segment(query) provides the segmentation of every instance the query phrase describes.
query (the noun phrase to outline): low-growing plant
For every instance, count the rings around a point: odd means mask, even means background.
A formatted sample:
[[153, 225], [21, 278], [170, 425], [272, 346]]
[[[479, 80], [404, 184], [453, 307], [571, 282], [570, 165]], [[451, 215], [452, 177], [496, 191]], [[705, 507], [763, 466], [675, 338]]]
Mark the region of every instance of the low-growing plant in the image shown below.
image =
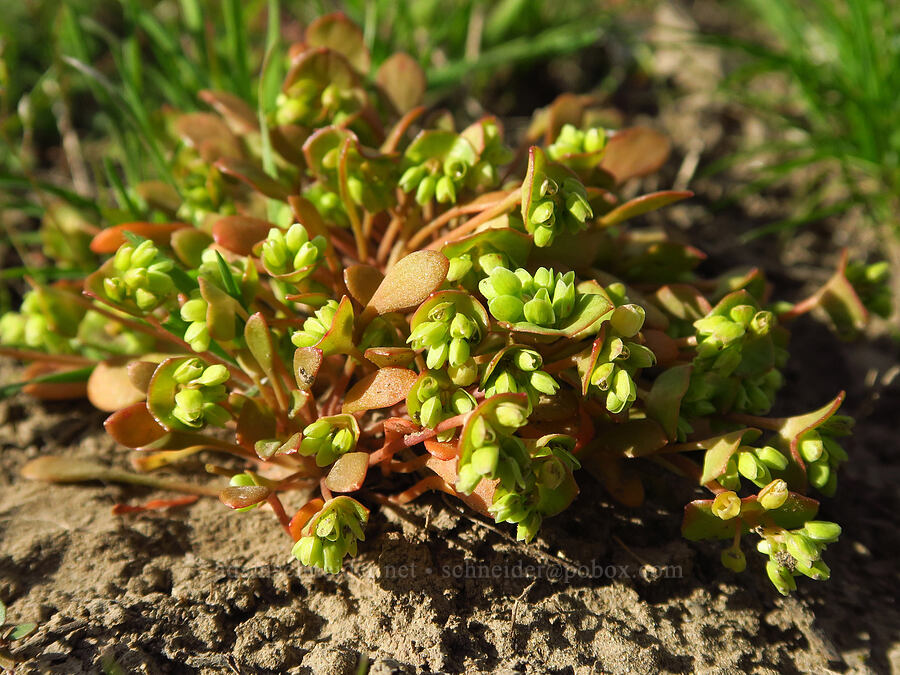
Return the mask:
[[6, 620], [7, 610], [6, 605], [0, 600], [0, 668], [12, 670], [15, 668], [17, 662], [13, 655], [9, 650], [13, 643], [26, 637], [32, 633], [37, 627], [35, 623], [7, 624]]
[[[658, 168], [669, 154], [666, 138], [647, 128], [604, 129], [588, 99], [567, 94], [536, 114], [519, 155], [507, 146], [500, 120], [485, 116], [458, 132], [451, 114], [419, 106], [425, 83], [416, 61], [402, 54], [386, 59], [373, 75], [361, 32], [340, 14], [314, 21], [290, 52], [290, 67], [272, 110], [261, 116], [238, 96], [205, 90], [203, 97], [216, 112], [172, 115], [171, 128], [180, 141], [170, 158], [177, 188], [157, 183], [137, 186], [154, 210], [148, 221], [111, 224], [88, 237], [89, 249], [102, 264], [82, 282], [36, 283], [19, 310], [0, 317], [1, 353], [31, 361], [27, 390], [44, 397], [84, 394], [109, 415], [105, 430], [134, 454], [136, 474], [51, 456], [26, 465], [25, 476], [52, 481], [114, 480], [203, 495], [213, 492], [233, 510], [250, 513], [264, 506], [276, 513], [300, 562], [335, 573], [361, 547], [372, 504], [404, 505], [429, 490], [443, 490], [531, 542], [547, 519], [564, 512], [579, 492], [576, 476], [584, 466], [617, 501], [632, 507], [644, 501], [640, 465], [653, 461], [709, 493], [685, 508], [683, 532], [688, 539], [724, 540], [723, 565], [740, 572], [746, 565], [740, 539], [757, 536], [771, 582], [784, 594], [795, 587], [795, 577], [828, 578], [821, 551], [841, 533], [837, 524], [815, 520], [819, 502], [806, 493], [834, 494], [851, 419], [837, 414], [843, 393], [810, 414], [766, 417], [782, 385], [789, 335], [785, 322], [821, 307], [848, 333], [865, 325], [867, 313], [843, 265], [823, 289], [799, 304], [773, 302], [760, 269], [739, 270], [708, 279], [697, 274], [701, 251], [629, 224], [632, 218], [692, 196], [688, 191], [663, 191], [623, 200], [621, 186]], [[142, 473], [173, 465], [202, 450], [230, 455], [240, 463], [208, 463], [208, 472], [229, 478], [227, 486], [176, 482]], [[864, 298], [876, 298], [878, 269], [855, 274]], [[286, 512], [282, 497], [300, 491], [308, 501], [294, 513]]]

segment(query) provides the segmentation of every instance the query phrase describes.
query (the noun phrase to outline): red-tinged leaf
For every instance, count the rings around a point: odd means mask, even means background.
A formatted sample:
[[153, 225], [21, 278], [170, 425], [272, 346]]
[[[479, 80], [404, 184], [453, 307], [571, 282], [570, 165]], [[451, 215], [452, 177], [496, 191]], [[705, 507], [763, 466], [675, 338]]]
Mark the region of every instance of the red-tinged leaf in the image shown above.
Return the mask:
[[[499, 480], [492, 480], [482, 479], [470, 495], [455, 493], [457, 497], [480, 514], [490, 516], [489, 508], [493, 502], [494, 493]], [[433, 456], [427, 460], [426, 467], [442, 478], [448, 486], [452, 487], [456, 482], [458, 476], [456, 467], [457, 459], [442, 460]]]
[[611, 227], [625, 221], [688, 198], [692, 197], [694, 193], [690, 191], [661, 191], [642, 195], [616, 207], [601, 217], [598, 222], [602, 227]]
[[298, 195], [293, 195], [287, 200], [290, 206], [295, 220], [304, 226], [307, 230], [311, 238], [318, 235], [328, 237], [328, 229], [321, 215], [313, 204], [308, 200]]
[[684, 284], [671, 284], [660, 288], [653, 297], [657, 304], [672, 316], [678, 319], [692, 322], [704, 317], [712, 311], [712, 307], [703, 295], [695, 287]]
[[293, 370], [298, 387], [302, 391], [309, 391], [315, 382], [318, 372], [323, 360], [323, 354], [322, 350], [315, 347], [297, 348], [294, 353], [293, 362]]
[[163, 181], [155, 180], [143, 181], [135, 185], [135, 190], [140, 197], [145, 201], [150, 209], [158, 210], [163, 212], [170, 216], [175, 216], [182, 203], [181, 197], [173, 186]]
[[855, 337], [865, 328], [869, 320], [869, 313], [853, 286], [846, 276], [846, 269], [848, 261], [848, 252], [844, 250], [839, 267], [819, 293], [819, 304], [829, 317], [835, 329], [842, 338], [849, 339]]
[[726, 472], [728, 463], [733, 455], [737, 452], [739, 447], [746, 442], [751, 442], [760, 436], [761, 432], [757, 429], [751, 428], [745, 428], [696, 443], [705, 450], [703, 471], [699, 484], [704, 485], [716, 479]]
[[21, 470], [21, 476], [29, 480], [37, 480], [56, 483], [69, 483], [84, 482], [101, 479], [108, 474], [108, 468], [96, 462], [69, 457], [53, 456], [43, 456], [26, 463]]
[[88, 379], [87, 388], [88, 398], [92, 404], [101, 411], [112, 412], [144, 400], [146, 394], [134, 386], [129, 376], [127, 359], [118, 358], [98, 363]]
[[199, 495], [191, 495], [172, 499], [154, 499], [138, 505], [132, 505], [119, 503], [113, 506], [112, 511], [112, 515], [120, 515], [157, 510], [161, 510], [194, 504], [199, 499]]
[[237, 419], [236, 428], [236, 443], [253, 452], [257, 441], [273, 438], [276, 434], [276, 421], [273, 414], [252, 398], [245, 398]]
[[111, 415], [105, 420], [104, 425], [107, 432], [115, 441], [128, 448], [136, 449], [150, 445], [162, 439], [168, 432], [162, 428], [149, 412], [144, 402], [139, 402], [119, 410]]
[[[21, 389], [26, 394], [42, 400], [67, 400], [85, 398], [87, 394], [87, 381], [72, 381], [70, 382], [30, 382]], [[68, 367], [46, 362], [33, 362], [26, 367], [23, 379], [26, 381], [45, 376], [63, 375], [73, 369]]]
[[343, 55], [338, 52], [325, 48], [311, 48], [304, 51], [292, 60], [291, 66], [285, 78], [282, 89], [285, 93], [289, 93], [292, 85], [301, 80], [310, 80], [318, 84], [323, 88], [329, 84], [333, 84], [338, 90], [347, 90], [357, 86], [359, 82], [359, 77]]
[[264, 172], [262, 168], [247, 161], [233, 158], [224, 158], [217, 161], [215, 165], [223, 173], [244, 182], [255, 190], [267, 197], [281, 201], [286, 201], [291, 192], [287, 187]]
[[93, 252], [99, 254], [114, 254], [120, 246], [127, 242], [124, 232], [130, 232], [135, 235], [152, 241], [159, 246], [168, 246], [173, 233], [181, 229], [192, 227], [183, 223], [169, 223], [161, 224], [142, 222], [133, 222], [131, 223], [124, 223], [102, 230], [92, 239], [90, 247]]
[[146, 394], [153, 373], [158, 365], [158, 361], [140, 360], [129, 361], [126, 368], [129, 379], [134, 387], [138, 390]]
[[642, 481], [632, 467], [627, 465], [626, 460], [587, 446], [578, 456], [583, 468], [598, 480], [614, 500], [628, 507], [637, 508], [643, 504], [645, 494]]
[[239, 134], [259, 133], [259, 121], [255, 110], [241, 98], [228, 92], [207, 90], [199, 91], [199, 97], [221, 115], [234, 131]]
[[657, 421], [663, 428], [669, 440], [674, 441], [676, 437], [681, 402], [689, 386], [692, 369], [692, 364], [683, 364], [663, 370], [653, 383], [646, 402], [647, 413], [649, 417]]
[[598, 444], [604, 454], [611, 456], [633, 458], [651, 455], [667, 445], [668, 439], [662, 427], [655, 421], [651, 419], [635, 419], [620, 423], [616, 423], [606, 420], [596, 420], [595, 433]]
[[366, 376], [354, 385], [345, 396], [341, 412], [350, 414], [368, 410], [390, 407], [405, 399], [408, 393], [418, 376], [414, 371], [404, 368], [389, 367], [380, 369]]
[[220, 117], [210, 113], [197, 112], [180, 115], [175, 123], [176, 133], [184, 140], [187, 145], [196, 149], [205, 161], [212, 162], [222, 158], [238, 158], [243, 154], [240, 142]]
[[211, 236], [202, 230], [191, 228], [185, 228], [173, 232], [170, 242], [172, 248], [179, 260], [191, 268], [198, 267], [202, 261], [202, 254], [209, 246], [213, 240]]
[[246, 323], [244, 330], [244, 338], [251, 353], [256, 361], [270, 379], [274, 379], [274, 360], [276, 356], [273, 344], [272, 336], [267, 323], [261, 312], [257, 312], [250, 316]]
[[377, 289], [384, 279], [384, 275], [376, 268], [370, 265], [360, 264], [355, 264], [344, 269], [344, 280], [351, 297], [362, 306], [367, 305]]
[[439, 460], [447, 461], [456, 459], [458, 455], [458, 447], [457, 443], [449, 442], [442, 442], [432, 439], [428, 439], [424, 441], [426, 449], [432, 456]]
[[368, 303], [366, 311], [372, 315], [382, 315], [387, 313], [408, 311], [418, 306], [445, 281], [450, 261], [440, 252], [429, 250], [422, 250], [407, 255], [392, 266]]
[[646, 329], [642, 331], [645, 346], [654, 352], [658, 366], [667, 367], [678, 359], [679, 355], [679, 348], [676, 341], [661, 330], [655, 329]]
[[231, 215], [217, 219], [212, 226], [213, 238], [218, 245], [227, 250], [242, 256], [250, 256], [254, 246], [266, 238], [270, 229], [277, 226], [271, 222], [262, 219], [239, 215]]
[[234, 339], [236, 334], [235, 321], [237, 314], [246, 317], [246, 312], [234, 298], [226, 293], [214, 283], [201, 276], [198, 280], [201, 297], [207, 302], [206, 322], [209, 333], [212, 338], [218, 341], [226, 342]]
[[295, 124], [288, 124], [270, 128], [270, 138], [272, 146], [284, 159], [301, 169], [305, 167], [305, 158], [302, 151], [303, 146], [310, 134], [310, 130]]
[[310, 23], [306, 30], [305, 37], [307, 45], [312, 48], [327, 48], [343, 55], [351, 66], [360, 74], [365, 75], [369, 72], [371, 60], [362, 32], [357, 25], [347, 18], [343, 13], [337, 12], [318, 17]]
[[733, 538], [738, 527], [746, 534], [753, 529], [770, 521], [786, 529], [796, 529], [801, 527], [809, 520], [814, 519], [818, 509], [818, 502], [813, 499], [791, 492], [782, 508], [766, 511], [758, 502], [755, 494], [742, 499], [740, 517], [728, 520], [722, 520], [712, 512], [713, 499], [696, 500], [686, 505], [681, 530], [684, 537], [693, 541], [708, 539], [728, 540]]
[[320, 349], [325, 357], [337, 354], [358, 354], [353, 337], [355, 320], [355, 316], [351, 300], [345, 295], [341, 301], [333, 319], [331, 326], [319, 342], [314, 346]]
[[345, 493], [357, 491], [362, 487], [366, 477], [369, 465], [369, 452], [348, 452], [340, 457], [331, 468], [326, 478], [326, 487], [334, 492]]
[[390, 367], [405, 368], [415, 359], [416, 352], [410, 348], [400, 347], [377, 347], [367, 349], [364, 353], [365, 358], [380, 368]]
[[309, 502], [296, 512], [289, 524], [289, 530], [293, 539], [298, 541], [302, 536], [302, 532], [305, 526], [312, 518], [317, 513], [321, 510], [325, 503], [323, 499], [317, 498]]
[[426, 90], [426, 76], [418, 62], [410, 56], [399, 51], [386, 59], [379, 68], [375, 77], [376, 82], [398, 113], [403, 114], [421, 104]]
[[649, 128], [633, 127], [616, 132], [607, 142], [601, 168], [613, 175], [619, 185], [631, 178], [642, 176], [655, 172], [665, 163], [670, 151], [670, 141], [666, 136]]
[[230, 486], [222, 490], [219, 495], [220, 501], [230, 508], [235, 509], [244, 508], [258, 504], [268, 498], [272, 491], [269, 487], [257, 485], [251, 485], [249, 486]]

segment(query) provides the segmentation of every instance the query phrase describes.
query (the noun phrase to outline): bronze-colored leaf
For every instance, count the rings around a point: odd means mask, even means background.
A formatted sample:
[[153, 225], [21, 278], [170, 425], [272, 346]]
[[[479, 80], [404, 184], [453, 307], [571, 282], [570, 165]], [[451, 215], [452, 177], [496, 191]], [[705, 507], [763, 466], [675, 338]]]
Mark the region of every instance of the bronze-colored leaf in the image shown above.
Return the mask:
[[236, 215], [220, 217], [212, 224], [212, 233], [216, 244], [231, 252], [244, 256], [250, 255], [254, 246], [266, 238], [270, 229], [277, 226], [265, 220], [248, 216]]
[[323, 353], [321, 349], [314, 347], [304, 347], [295, 350], [293, 360], [293, 369], [298, 388], [302, 391], [309, 391], [315, 382], [317, 374], [323, 360]]
[[340, 457], [331, 468], [326, 478], [326, 486], [333, 492], [345, 493], [357, 491], [361, 488], [365, 480], [369, 464], [369, 452], [349, 452]]
[[118, 358], [101, 362], [95, 367], [88, 380], [87, 388], [88, 398], [93, 405], [101, 411], [112, 412], [141, 401], [145, 398], [145, 392], [136, 388], [129, 377], [127, 359]]
[[313, 48], [327, 48], [342, 54], [356, 71], [364, 75], [368, 73], [371, 66], [371, 60], [369, 52], [365, 45], [363, 33], [358, 26], [346, 17], [343, 13], [337, 12], [319, 17], [310, 23], [306, 30], [305, 36], [307, 45]]
[[423, 100], [426, 87], [426, 78], [423, 70], [416, 60], [407, 54], [399, 52], [385, 60], [379, 68], [375, 78], [378, 84], [398, 113], [403, 114], [419, 105]]
[[380, 368], [393, 367], [406, 368], [414, 359], [416, 355], [416, 351], [410, 348], [402, 347], [374, 347], [366, 350], [364, 354], [365, 358]]
[[286, 201], [291, 192], [285, 185], [268, 175], [262, 168], [251, 162], [231, 157], [227, 157], [217, 161], [216, 166], [221, 172], [245, 183], [255, 190], [267, 197], [282, 201]]
[[345, 396], [342, 408], [342, 413], [353, 413], [367, 410], [390, 407], [405, 399], [408, 393], [418, 376], [414, 371], [403, 368], [388, 367], [380, 369], [368, 375], [355, 384]]
[[242, 99], [234, 94], [221, 91], [203, 90], [199, 92], [199, 97], [219, 113], [237, 134], [259, 133], [259, 123], [257, 115], [253, 108]]
[[219, 499], [227, 506], [233, 509], [244, 508], [258, 504], [268, 498], [272, 491], [268, 487], [257, 485], [251, 485], [249, 486], [230, 486], [222, 490], [219, 494]]
[[666, 136], [652, 129], [641, 127], [633, 127], [616, 132], [608, 141], [601, 168], [613, 175], [619, 185], [631, 178], [643, 176], [657, 171], [667, 159], [670, 151], [670, 141]]
[[200, 154], [204, 161], [211, 162], [224, 158], [239, 158], [243, 155], [240, 142], [220, 117], [210, 113], [195, 112], [184, 114], [178, 117], [175, 123], [175, 131], [189, 146], [195, 148]]
[[155, 244], [159, 246], [168, 246], [172, 235], [176, 230], [192, 227], [183, 223], [161, 223], [134, 222], [130, 223], [123, 223], [103, 230], [93, 237], [90, 247], [93, 252], [99, 254], [114, 254], [120, 246], [127, 242], [124, 232], [129, 232], [140, 237], [151, 240]]
[[378, 315], [399, 311], [408, 311], [418, 306], [445, 281], [450, 261], [440, 252], [428, 250], [422, 250], [410, 254], [400, 260], [389, 269], [383, 281], [376, 290], [367, 306], [367, 313]]
[[366, 306], [385, 277], [378, 269], [370, 265], [360, 264], [356, 264], [344, 269], [344, 280], [348, 290], [353, 299], [361, 305]]
[[135, 449], [148, 446], [164, 437], [168, 432], [162, 428], [149, 412], [144, 402], [139, 402], [119, 410], [111, 415], [105, 420], [104, 425], [107, 432], [117, 442], [126, 447]]

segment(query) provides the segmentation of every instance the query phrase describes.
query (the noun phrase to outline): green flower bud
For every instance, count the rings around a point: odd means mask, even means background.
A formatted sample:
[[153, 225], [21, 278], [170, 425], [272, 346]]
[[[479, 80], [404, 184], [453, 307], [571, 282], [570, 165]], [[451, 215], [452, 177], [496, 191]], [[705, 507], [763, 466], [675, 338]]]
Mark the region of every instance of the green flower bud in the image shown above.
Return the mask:
[[723, 520], [729, 520], [739, 515], [741, 510], [741, 500], [735, 492], [731, 491], [725, 491], [716, 495], [711, 508], [714, 515]]
[[398, 183], [399, 186], [403, 192], [408, 193], [418, 186], [426, 174], [426, 168], [420, 164], [409, 168], [403, 173]]
[[632, 337], [638, 333], [643, 325], [645, 318], [645, 312], [643, 308], [638, 305], [632, 304], [627, 304], [616, 307], [610, 318], [610, 323], [617, 334], [626, 337]]
[[304, 429], [303, 434], [305, 438], [319, 439], [327, 437], [331, 433], [332, 427], [331, 423], [326, 420], [317, 420]]
[[471, 359], [459, 366], [448, 366], [447, 373], [451, 380], [455, 385], [465, 387], [470, 385], [475, 382], [478, 376], [478, 370], [474, 360]]
[[815, 462], [821, 458], [824, 450], [824, 444], [820, 435], [814, 431], [809, 431], [803, 435], [798, 444], [799, 451], [804, 460], [811, 463]]
[[206, 320], [207, 305], [206, 301], [200, 298], [189, 300], [180, 308], [180, 315], [183, 320], [189, 322], [197, 322]]
[[772, 560], [769, 560], [766, 565], [766, 570], [768, 577], [779, 593], [786, 596], [792, 591], [796, 590], [796, 583], [790, 571]]
[[756, 309], [750, 305], [739, 305], [732, 308], [729, 313], [730, 319], [735, 322], [747, 327], [750, 323], [756, 313]]
[[420, 402], [423, 402], [432, 397], [438, 395], [440, 390], [440, 386], [436, 378], [429, 375], [423, 378], [417, 391], [417, 397]]
[[175, 394], [175, 399], [176, 405], [185, 411], [191, 413], [201, 412], [204, 401], [201, 391], [197, 389], [190, 389], [186, 388], [179, 391]]
[[549, 327], [554, 325], [556, 321], [555, 314], [546, 289], [541, 288], [533, 299], [524, 304], [523, 311], [526, 321], [536, 325]]
[[492, 387], [497, 394], [512, 393], [518, 393], [518, 387], [515, 379], [511, 373], [507, 371], [502, 371], [493, 378]]
[[584, 148], [586, 152], [591, 153], [598, 152], [603, 149], [606, 143], [606, 133], [604, 129], [600, 128], [591, 128], [585, 132], [584, 141]]
[[201, 376], [205, 369], [203, 362], [197, 358], [192, 358], [185, 361], [177, 367], [172, 376], [178, 384], [185, 384]]
[[150, 239], [143, 241], [136, 247], [131, 255], [130, 265], [132, 268], [139, 267], [148, 267], [158, 255], [158, 250]]
[[540, 224], [548, 221], [553, 216], [554, 210], [554, 205], [552, 201], [548, 199], [540, 202], [533, 207], [531, 214], [531, 222]]
[[440, 203], [456, 202], [456, 189], [452, 179], [448, 175], [443, 175], [437, 180], [435, 194], [436, 199]]
[[530, 349], [518, 349], [512, 357], [512, 361], [516, 368], [524, 372], [531, 372], [536, 370], [542, 366], [542, 359], [539, 353]]
[[421, 206], [423, 206], [429, 202], [430, 202], [435, 192], [437, 181], [433, 175], [427, 175], [419, 182], [415, 197], [415, 201]]
[[536, 371], [531, 374], [529, 381], [530, 385], [537, 391], [549, 396], [555, 395], [559, 389], [559, 384], [554, 378], [544, 371]]
[[471, 458], [471, 466], [481, 475], [490, 477], [494, 475], [499, 461], [500, 449], [499, 445], [487, 445], [479, 448], [474, 451]]
[[627, 403], [636, 400], [636, 385], [628, 372], [623, 369], [618, 369], [613, 380], [613, 391], [618, 398]]
[[206, 387], [212, 387], [223, 384], [228, 381], [230, 375], [226, 365], [215, 364], [206, 368], [198, 380], [200, 384]]
[[754, 451], [762, 463], [772, 470], [782, 471], [786, 469], [789, 463], [787, 458], [780, 452], [772, 446], [765, 446], [761, 448], [754, 449]]
[[830, 579], [830, 568], [822, 560], [817, 560], [808, 566], [799, 562], [795, 563], [795, 570], [801, 573], [811, 579], [817, 581], [824, 581]]
[[758, 494], [757, 498], [759, 503], [767, 510], [774, 510], [782, 507], [788, 498], [789, 492], [787, 483], [781, 479], [776, 479], [765, 486]]
[[732, 546], [722, 551], [721, 560], [723, 566], [737, 573], [745, 571], [747, 565], [745, 555], [739, 546]]
[[602, 391], [607, 391], [610, 387], [611, 382], [616, 370], [616, 366], [611, 363], [602, 363], [596, 367], [591, 376], [591, 384], [598, 387]]
[[497, 267], [492, 270], [489, 279], [492, 286], [497, 296], [507, 295], [514, 296], [518, 296], [522, 291], [522, 284], [520, 280], [513, 271], [503, 267]]
[[501, 321], [512, 323], [519, 321], [524, 317], [524, 304], [520, 298], [509, 295], [500, 295], [488, 301], [488, 308], [492, 316]]
[[814, 488], [821, 490], [827, 485], [832, 475], [831, 467], [825, 461], [818, 461], [809, 464], [807, 467], [807, 476], [810, 483]]
[[498, 267], [508, 267], [508, 260], [504, 254], [495, 252], [481, 255], [478, 259], [478, 265], [485, 274], [490, 275], [494, 268]]
[[577, 222], [583, 224], [589, 218], [593, 217], [593, 212], [587, 200], [581, 194], [570, 192], [565, 197], [566, 208], [570, 214], [574, 217]]
[[527, 423], [527, 416], [523, 407], [512, 403], [501, 403], [495, 409], [494, 414], [498, 424], [507, 428], [517, 428], [522, 426]]
[[554, 238], [554, 232], [552, 228], [544, 226], [536, 227], [533, 234], [534, 244], [539, 247], [546, 247], [550, 245]]
[[449, 347], [448, 343], [444, 342], [436, 346], [429, 348], [426, 355], [426, 365], [429, 369], [434, 370], [442, 368], [446, 362], [449, 354]]
[[776, 322], [774, 314], [769, 311], [760, 311], [755, 314], [750, 324], [750, 328], [753, 333], [759, 336], [763, 336], [768, 335], [771, 330], [774, 326]]
[[568, 274], [557, 280], [554, 289], [552, 302], [554, 311], [558, 319], [564, 319], [569, 316], [574, 308], [575, 296], [574, 277], [567, 279]]
[[451, 407], [456, 414], [463, 414], [469, 412], [475, 408], [475, 402], [471, 396], [466, 392], [462, 390], [457, 390], [451, 395], [450, 402]]
[[463, 254], [452, 258], [451, 257], [447, 276], [447, 280], [451, 282], [458, 281], [467, 275], [472, 269], [473, 263], [470, 255]]
[[804, 565], [808, 567], [814, 562], [820, 558], [819, 546], [811, 539], [802, 534], [796, 533], [786, 533], [785, 542], [786, 550], [791, 556]]
[[443, 420], [443, 410], [439, 396], [433, 396], [425, 401], [420, 410], [419, 415], [422, 425], [432, 429]]
[[464, 339], [458, 338], [453, 338], [450, 344], [449, 351], [449, 362], [451, 366], [457, 367], [468, 361], [470, 357], [470, 349], [469, 345]]
[[548, 292], [553, 290], [555, 285], [555, 279], [553, 271], [544, 267], [540, 267], [535, 273], [532, 280], [536, 287], [546, 289]]
[[459, 468], [455, 489], [461, 493], [467, 495], [472, 493], [482, 479], [482, 475], [473, 467], [471, 463], [467, 463]]
[[745, 451], [738, 453], [738, 472], [746, 478], [761, 487], [770, 482], [771, 476], [769, 471], [765, 464], [761, 462], [754, 452]]
[[353, 448], [356, 442], [353, 434], [349, 429], [343, 428], [336, 432], [332, 442], [333, 447], [342, 454], [347, 452]]
[[819, 542], [830, 543], [837, 541], [841, 533], [841, 527], [836, 523], [825, 521], [807, 521], [802, 530], [809, 538]]

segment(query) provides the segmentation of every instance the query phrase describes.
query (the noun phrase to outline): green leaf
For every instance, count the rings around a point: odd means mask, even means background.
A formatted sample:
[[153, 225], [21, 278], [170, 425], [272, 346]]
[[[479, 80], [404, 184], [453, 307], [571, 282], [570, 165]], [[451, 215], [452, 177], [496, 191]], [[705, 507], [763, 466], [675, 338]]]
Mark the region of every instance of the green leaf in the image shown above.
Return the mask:
[[10, 640], [19, 640], [31, 634], [36, 628], [38, 624], [31, 622], [17, 625], [10, 635]]
[[692, 369], [692, 364], [683, 364], [674, 366], [665, 370], [657, 377], [652, 386], [646, 401], [647, 415], [661, 424], [669, 440], [676, 440], [677, 430], [681, 401], [689, 386]]
[[601, 217], [598, 222], [602, 227], [611, 227], [633, 218], [691, 197], [695, 194], [690, 191], [679, 191], [669, 190], [642, 195], [616, 207]]

